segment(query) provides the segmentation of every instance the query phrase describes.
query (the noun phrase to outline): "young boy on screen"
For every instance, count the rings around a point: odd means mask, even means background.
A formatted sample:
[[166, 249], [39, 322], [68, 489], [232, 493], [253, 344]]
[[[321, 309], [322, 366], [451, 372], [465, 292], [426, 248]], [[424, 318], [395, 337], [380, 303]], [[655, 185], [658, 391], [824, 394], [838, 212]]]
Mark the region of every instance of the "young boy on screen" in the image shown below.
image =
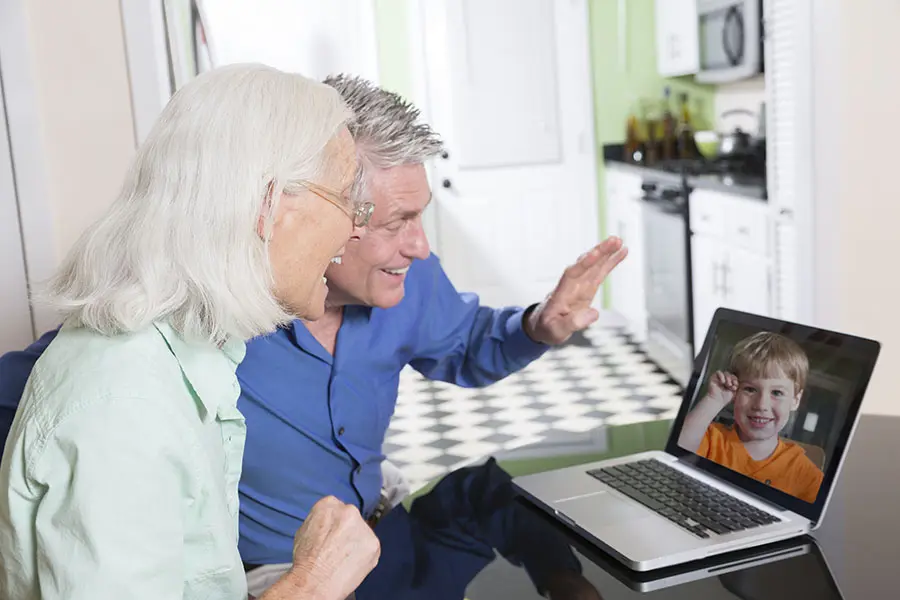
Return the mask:
[[[800, 346], [785, 336], [768, 332], [761, 332], [740, 341], [733, 349], [728, 370], [715, 372], [710, 377], [706, 396], [700, 400], [686, 417], [679, 440], [681, 447], [808, 502], [814, 503], [824, 474], [807, 456], [803, 448], [778, 436], [799, 405], [809, 369], [808, 358]], [[734, 402], [734, 427], [729, 427], [712, 421], [730, 402]]]

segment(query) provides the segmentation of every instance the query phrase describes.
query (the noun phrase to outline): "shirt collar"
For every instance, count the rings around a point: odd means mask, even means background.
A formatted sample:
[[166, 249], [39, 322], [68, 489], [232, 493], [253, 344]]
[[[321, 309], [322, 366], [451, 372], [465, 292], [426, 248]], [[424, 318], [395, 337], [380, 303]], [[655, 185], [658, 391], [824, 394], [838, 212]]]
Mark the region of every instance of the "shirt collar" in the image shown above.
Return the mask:
[[186, 340], [167, 323], [162, 322], [153, 324], [166, 342], [176, 359], [186, 380], [199, 400], [203, 421], [207, 422], [216, 416], [222, 408], [230, 408], [235, 406], [241, 390], [235, 376], [235, 370], [245, 356], [246, 346], [243, 341], [233, 338], [229, 338], [217, 345], [206, 341], [190, 342]]

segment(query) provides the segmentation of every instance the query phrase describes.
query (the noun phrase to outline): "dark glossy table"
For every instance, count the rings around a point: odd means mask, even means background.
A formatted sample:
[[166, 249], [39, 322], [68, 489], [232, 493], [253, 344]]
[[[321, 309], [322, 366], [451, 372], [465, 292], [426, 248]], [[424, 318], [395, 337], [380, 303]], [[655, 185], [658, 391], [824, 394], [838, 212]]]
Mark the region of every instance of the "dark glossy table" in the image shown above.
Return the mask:
[[[864, 416], [860, 423], [821, 528], [811, 536], [680, 567], [645, 573], [632, 572], [564, 527], [558, 526], [541, 512], [530, 508], [535, 518], [544, 519], [569, 543], [582, 565], [584, 578], [597, 593], [571, 595], [572, 600], [595, 598], [622, 600], [631, 598], [676, 599], [769, 600], [900, 599], [900, 417]], [[669, 422], [653, 422], [605, 428], [582, 435], [563, 435], [496, 457], [513, 476], [609, 458], [644, 450], [664, 448]], [[525, 572], [499, 557], [474, 580], [468, 591], [468, 600], [540, 598]]]

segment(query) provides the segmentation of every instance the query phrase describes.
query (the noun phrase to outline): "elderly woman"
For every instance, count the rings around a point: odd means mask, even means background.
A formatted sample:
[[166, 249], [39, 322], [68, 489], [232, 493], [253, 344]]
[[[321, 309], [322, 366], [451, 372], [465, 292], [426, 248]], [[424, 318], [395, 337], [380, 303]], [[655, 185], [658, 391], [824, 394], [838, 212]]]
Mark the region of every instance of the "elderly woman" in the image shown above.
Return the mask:
[[[60, 333], [37, 363], [28, 381], [0, 465], [0, 597], [22, 599], [246, 599], [246, 580], [237, 549], [238, 486], [245, 435], [244, 419], [235, 406], [240, 391], [234, 372], [244, 355], [244, 341], [297, 318], [321, 317], [327, 290], [324, 271], [367, 222], [372, 206], [354, 206], [350, 199], [357, 172], [354, 145], [345, 124], [351, 115], [333, 88], [262, 66], [242, 65], [216, 70], [197, 78], [175, 94], [136, 157], [120, 194], [105, 215], [82, 236], [49, 286], [49, 297], [66, 317]], [[351, 592], [378, 560], [378, 542], [355, 510], [331, 498], [320, 502], [295, 539], [295, 566], [264, 598], [340, 599]]]

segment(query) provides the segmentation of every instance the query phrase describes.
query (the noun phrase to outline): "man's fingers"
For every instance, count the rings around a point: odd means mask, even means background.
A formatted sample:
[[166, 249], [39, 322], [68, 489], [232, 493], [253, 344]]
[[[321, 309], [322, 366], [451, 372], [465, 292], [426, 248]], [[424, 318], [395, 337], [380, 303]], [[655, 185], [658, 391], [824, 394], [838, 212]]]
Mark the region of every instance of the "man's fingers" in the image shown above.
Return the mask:
[[602, 264], [622, 248], [622, 240], [614, 236], [611, 236], [580, 257], [574, 264], [567, 268], [564, 274], [564, 278], [569, 279], [578, 279], [597, 265]]
[[596, 265], [595, 268], [598, 272], [594, 279], [598, 285], [602, 284], [615, 267], [619, 265], [628, 255], [628, 247], [621, 247], [621, 248]]
[[580, 278], [599, 262], [601, 254], [596, 247], [579, 257], [579, 258], [574, 264], [569, 266], [565, 271], [563, 275], [563, 280], [576, 280]]

